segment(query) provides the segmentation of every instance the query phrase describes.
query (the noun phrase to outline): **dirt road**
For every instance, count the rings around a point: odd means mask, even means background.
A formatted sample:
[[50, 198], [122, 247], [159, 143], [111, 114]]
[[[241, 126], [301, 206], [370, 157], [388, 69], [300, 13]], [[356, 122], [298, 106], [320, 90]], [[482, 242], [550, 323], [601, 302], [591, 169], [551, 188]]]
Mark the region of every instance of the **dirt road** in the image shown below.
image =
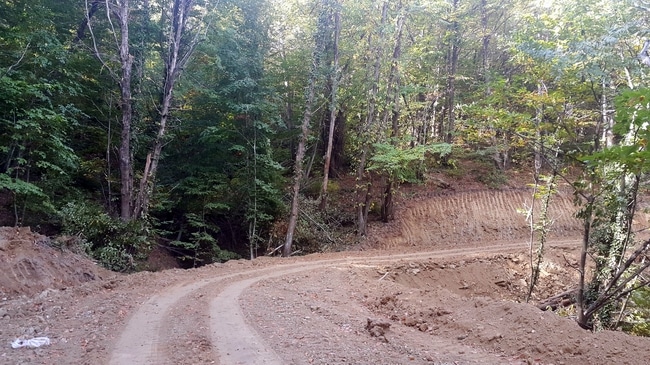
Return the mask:
[[[144, 303], [131, 318], [119, 338], [111, 355], [110, 364], [173, 364], [182, 359], [188, 363], [218, 363], [224, 365], [247, 364], [287, 364], [293, 362], [280, 356], [258, 332], [257, 327], [268, 325], [260, 322], [250, 323], [240, 305], [240, 298], [243, 292], [256, 283], [282, 277], [286, 280], [298, 274], [341, 266], [395, 264], [401, 261], [418, 262], [453, 258], [459, 260], [520, 251], [526, 247], [526, 243], [503, 243], [478, 248], [474, 247], [405, 254], [370, 256], [320, 260], [280, 265], [206, 279], [174, 286], [156, 295]], [[179, 360], [179, 345], [185, 342], [176, 335], [200, 326], [201, 322], [188, 319], [179, 327], [173, 327], [171, 332], [163, 329], [171, 327], [164, 322], [177, 320], [176, 316], [184, 315], [174, 313], [174, 307], [184, 302], [192, 302], [198, 297], [214, 298], [203, 309], [209, 319], [209, 329], [212, 352], [210, 356], [191, 358], [188, 353]], [[454, 360], [466, 363], [480, 363], [490, 359], [490, 363], [498, 363], [499, 357], [481, 350], [461, 345], [447, 345], [447, 350], [463, 353]], [[554, 244], [567, 246], [576, 245], [576, 240]], [[303, 300], [292, 306], [313, 304]], [[312, 284], [309, 289], [325, 291], [325, 287], [317, 288]], [[434, 342], [444, 342], [444, 338], [432, 338]], [[319, 354], [320, 359], [326, 358], [327, 354]], [[332, 283], [323, 282], [324, 287]]]

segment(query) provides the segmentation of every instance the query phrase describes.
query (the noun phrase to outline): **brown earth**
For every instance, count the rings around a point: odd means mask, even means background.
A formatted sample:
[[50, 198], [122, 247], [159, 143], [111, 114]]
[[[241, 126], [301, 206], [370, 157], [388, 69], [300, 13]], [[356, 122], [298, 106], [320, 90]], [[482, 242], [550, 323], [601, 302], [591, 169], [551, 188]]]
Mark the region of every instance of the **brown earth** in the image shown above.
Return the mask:
[[[119, 276], [102, 270], [89, 260], [60, 249], [50, 247], [45, 239], [26, 230], [2, 229], [0, 244], [0, 345], [0, 364], [452, 364], [645, 364], [650, 356], [650, 340], [610, 331], [591, 333], [578, 328], [568, 309], [563, 316], [537, 309], [535, 301], [572, 288], [578, 273], [571, 267], [576, 261], [579, 226], [572, 216], [571, 196], [565, 193], [555, 198], [555, 233], [546, 255], [540, 284], [530, 305], [523, 303], [529, 270], [528, 241], [529, 230], [524, 216], [516, 211], [530, 205], [530, 191], [516, 187], [500, 191], [479, 189], [436, 189], [424, 186], [406, 190], [398, 201], [397, 220], [387, 225], [375, 224], [361, 251], [310, 255], [286, 259], [262, 258], [251, 261], [240, 260], [189, 270], [175, 269]], [[53, 344], [35, 349], [11, 349], [10, 342], [19, 337], [49, 336]]]

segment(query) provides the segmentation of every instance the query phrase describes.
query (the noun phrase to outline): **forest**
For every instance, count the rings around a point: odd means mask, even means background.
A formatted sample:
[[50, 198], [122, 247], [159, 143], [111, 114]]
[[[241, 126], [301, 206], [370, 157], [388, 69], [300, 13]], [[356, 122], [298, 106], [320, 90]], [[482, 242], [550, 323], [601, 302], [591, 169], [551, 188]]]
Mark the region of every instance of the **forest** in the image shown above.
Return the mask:
[[[650, 242], [636, 242], [631, 227], [639, 196], [647, 187], [650, 106], [648, 32], [650, 3], [643, 0], [127, 0], [3, 0], [0, 7], [0, 225], [30, 227], [47, 235], [73, 235], [88, 254], [115, 271], [134, 271], [155, 245], [166, 247], [190, 267], [241, 257], [253, 257], [281, 250], [283, 255], [323, 250], [322, 245], [363, 239], [370, 218], [389, 222], [394, 215], [393, 197], [400, 184], [422, 181], [431, 168], [453, 169], [471, 159], [494, 167], [485, 182], [498, 185], [502, 173], [516, 167], [532, 170], [538, 196], [550, 195], [559, 179], [571, 184], [584, 226], [579, 323], [588, 328], [613, 302], [648, 284], [643, 274], [650, 263], [645, 258]], [[345, 177], [354, 181], [353, 202], [327, 200]], [[541, 248], [549, 225], [542, 213], [534, 227]], [[595, 258], [597, 275], [586, 277], [586, 257]]]

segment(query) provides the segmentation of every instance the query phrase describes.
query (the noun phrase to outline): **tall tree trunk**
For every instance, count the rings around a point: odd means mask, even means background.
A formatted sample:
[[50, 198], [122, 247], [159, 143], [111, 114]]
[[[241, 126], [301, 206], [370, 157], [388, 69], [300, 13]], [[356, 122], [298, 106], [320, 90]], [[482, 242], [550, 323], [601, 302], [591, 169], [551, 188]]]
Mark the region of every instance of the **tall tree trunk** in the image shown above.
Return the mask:
[[345, 162], [345, 152], [346, 126], [346, 115], [344, 110], [339, 107], [338, 114], [337, 112], [332, 150], [329, 173], [330, 177], [335, 177], [340, 176], [342, 168]]
[[614, 124], [614, 117], [613, 119], [612, 114], [608, 92], [609, 87], [606, 82], [604, 77], [602, 83], [601, 104], [601, 116], [603, 129], [603, 133], [601, 142], [604, 149], [612, 147], [615, 143], [614, 138], [614, 134], [613, 130]]
[[167, 129], [173, 101], [174, 87], [182, 70], [188, 61], [196, 45], [196, 39], [187, 44], [183, 44], [183, 37], [193, 0], [174, 0], [171, 12], [171, 18], [170, 31], [167, 42], [167, 51], [165, 57], [165, 73], [161, 108], [157, 134], [152, 149], [148, 154], [139, 187], [138, 195], [134, 207], [133, 217], [138, 218], [147, 214], [148, 208], [154, 185], [157, 168], [161, 157], [162, 149], [167, 139]]
[[369, 181], [364, 182], [365, 178], [365, 170], [369, 148], [368, 138], [367, 134], [375, 123], [377, 96], [379, 89], [379, 84], [381, 65], [381, 61], [383, 50], [379, 42], [383, 39], [384, 32], [383, 29], [386, 23], [389, 1], [384, 1], [382, 8], [381, 20], [379, 28], [378, 41], [376, 45], [372, 44], [371, 38], [369, 35], [369, 46], [375, 59], [373, 67], [372, 83], [368, 97], [368, 108], [365, 122], [360, 131], [361, 139], [363, 142], [356, 178], [357, 182], [357, 236], [363, 236], [366, 234], [368, 214], [371, 197], [371, 185]]
[[[399, 100], [399, 91], [401, 82], [400, 80], [398, 66], [401, 55], [401, 41], [403, 33], [403, 29], [405, 18], [401, 8], [401, 1], [398, 6], [399, 15], [398, 16], [394, 47], [391, 62], [391, 68], [388, 83], [387, 105], [391, 107], [386, 109], [385, 120], [391, 117], [391, 144], [397, 145], [400, 133], [399, 128], [400, 105]], [[393, 216], [393, 191], [395, 183], [393, 176], [388, 176], [387, 179], [381, 207], [381, 217], [384, 222], [390, 221]]]
[[320, 209], [324, 211], [327, 205], [328, 185], [330, 164], [332, 153], [334, 135], [337, 116], [337, 100], [338, 78], [339, 54], [340, 22], [340, 11], [338, 1], [334, 1], [334, 5], [336, 8], [334, 15], [334, 32], [333, 53], [334, 57], [331, 75], [331, 89], [330, 112], [329, 131], [328, 135], [327, 148], [325, 156], [323, 178], [320, 205]]
[[448, 64], [447, 93], [447, 98], [446, 102], [447, 106], [446, 110], [447, 114], [447, 124], [445, 142], [449, 143], [453, 143], [453, 135], [455, 128], [455, 114], [456, 78], [458, 59], [460, 36], [460, 26], [457, 19], [457, 15], [459, 4], [459, 0], [452, 0], [452, 20], [450, 28], [451, 34], [450, 46], [448, 54]]
[[[313, 108], [318, 71], [321, 64], [324, 41], [324, 34], [328, 28], [327, 11], [323, 8], [319, 20], [315, 38], [311, 69], [306, 95], [306, 101], [301, 130], [301, 134], [295, 158], [291, 208], [285, 241], [282, 252], [283, 257], [291, 256], [293, 239], [299, 213], [299, 194], [303, 176], [303, 161], [306, 151], [306, 146], [310, 131], [310, 126], [313, 113]], [[322, 6], [325, 0], [323, 0]]]
[[585, 210], [582, 212], [583, 216], [583, 238], [581, 247], [581, 251], [579, 263], [579, 273], [578, 292], [576, 300], [577, 312], [577, 316], [576, 321], [581, 327], [586, 329], [589, 328], [589, 323], [590, 319], [585, 315], [587, 305], [586, 300], [587, 282], [586, 284], [587, 257], [589, 249], [589, 238], [591, 234], [593, 208], [594, 202], [593, 197], [589, 197], [587, 201]]
[[481, 0], [481, 20], [482, 36], [481, 59], [482, 66], [481, 68], [482, 78], [484, 83], [486, 87], [485, 92], [486, 96], [491, 94], [490, 82], [489, 65], [489, 47], [491, 36], [488, 26], [489, 17], [488, 10], [488, 5], [487, 0]]
[[290, 216], [287, 231], [286, 237], [282, 253], [284, 257], [290, 256], [292, 252], [293, 235], [296, 227], [299, 210], [299, 193], [303, 175], [303, 161], [305, 154], [307, 141], [309, 134], [309, 130], [312, 114], [312, 108], [314, 99], [316, 78], [316, 59], [314, 63], [308, 86], [306, 106], [301, 129], [301, 134], [296, 155], [294, 169], [294, 178], [292, 190], [292, 200]]
[[121, 66], [121, 75], [119, 82], [121, 97], [121, 118], [122, 126], [120, 135], [119, 162], [121, 185], [120, 195], [121, 201], [121, 205], [120, 216], [123, 221], [130, 221], [133, 217], [132, 213], [133, 191], [133, 174], [132, 155], [130, 143], [131, 139], [131, 131], [133, 111], [132, 106], [131, 83], [131, 78], [133, 62], [133, 58], [130, 53], [129, 34], [129, 0], [122, 0], [116, 9], [120, 30], [119, 55]]
[[[626, 252], [633, 241], [632, 232], [632, 224], [636, 209], [640, 177], [632, 173], [620, 164], [610, 162], [602, 167], [601, 175], [603, 179], [598, 184], [601, 189], [598, 204], [604, 208], [597, 220], [592, 218], [591, 231], [585, 234], [585, 239], [591, 247], [584, 243], [582, 255], [586, 255], [585, 250], [596, 249], [594, 274], [588, 287], [581, 278], [578, 302], [578, 322], [581, 326], [596, 329], [608, 329], [614, 322], [612, 315], [620, 293], [624, 293], [627, 284], [645, 269], [644, 265], [634, 269], [632, 273], [625, 271], [632, 265], [635, 255], [648, 248], [645, 242], [632, 256], [627, 257]], [[619, 141], [615, 140], [614, 129], [613, 107], [608, 93], [611, 89], [604, 77], [602, 84], [601, 111], [603, 130], [601, 142], [604, 150], [618, 145], [629, 146], [636, 144], [638, 129], [632, 122], [630, 128], [623, 139]], [[595, 198], [592, 199], [585, 210], [594, 215], [593, 210]], [[585, 263], [581, 261], [581, 271], [585, 270]]]

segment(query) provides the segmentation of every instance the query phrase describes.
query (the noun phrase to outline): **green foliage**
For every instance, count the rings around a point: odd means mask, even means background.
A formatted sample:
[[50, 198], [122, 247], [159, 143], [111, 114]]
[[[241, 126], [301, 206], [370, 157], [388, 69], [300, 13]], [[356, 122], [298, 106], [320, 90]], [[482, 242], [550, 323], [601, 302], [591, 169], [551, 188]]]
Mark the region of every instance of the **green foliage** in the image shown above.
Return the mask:
[[629, 300], [627, 313], [624, 319], [624, 322], [622, 326], [624, 330], [638, 336], [650, 337], [650, 323], [647, 318], [650, 318], [650, 288], [646, 287], [643, 287], [638, 290], [633, 292]]
[[26, 1], [0, 2], [0, 99], [0, 189], [11, 192], [13, 208], [17, 220], [15, 224], [40, 224], [55, 212], [55, 206], [60, 204], [70, 191], [71, 176], [80, 161], [70, 145], [69, 134], [76, 125], [80, 111], [71, 101], [80, 94], [80, 87], [67, 64], [71, 56], [62, 40], [64, 36], [59, 32], [66, 26], [53, 21], [57, 16], [62, 23], [68, 20], [66, 10], [46, 0]]
[[108, 269], [116, 271], [134, 271], [137, 262], [146, 258], [152, 247], [152, 233], [146, 222], [140, 220], [136, 221], [126, 222], [110, 217], [100, 206], [85, 202], [70, 202], [60, 210], [60, 214], [64, 233], [77, 236], [83, 239], [86, 252]]
[[190, 73], [196, 76], [187, 87], [186, 102], [193, 107], [177, 113], [184, 121], [183, 128], [177, 132], [177, 139], [167, 147], [168, 155], [161, 167], [159, 204], [154, 213], [161, 217], [161, 221], [170, 222], [162, 227], [169, 232], [169, 238], [184, 250], [182, 255], [195, 260], [197, 265], [232, 258], [230, 251], [243, 255], [250, 244], [254, 252], [273, 222], [283, 209], [282, 194], [283, 168], [276, 160], [272, 143], [277, 127], [277, 109], [269, 100], [275, 95], [264, 83], [264, 59], [269, 46], [267, 40], [268, 16], [267, 1], [226, 1], [215, 15], [218, 25], [207, 33], [208, 40], [200, 45], [196, 52], [197, 62], [190, 65]]
[[419, 145], [412, 148], [403, 149], [387, 143], [378, 143], [373, 146], [375, 149], [375, 153], [370, 159], [370, 163], [367, 169], [370, 171], [378, 171], [385, 174], [399, 182], [415, 182], [418, 180], [417, 175], [417, 169], [421, 167], [421, 163], [429, 157], [440, 159], [451, 153], [451, 145], [445, 143], [426, 145]]
[[623, 170], [636, 174], [640, 174], [650, 171], [650, 153], [647, 148], [650, 137], [650, 89], [645, 88], [625, 91], [616, 98], [616, 122], [614, 131], [621, 143], [612, 147], [581, 158], [592, 167], [604, 166], [614, 164]]
[[181, 254], [177, 256], [181, 261], [191, 262], [191, 267], [196, 267], [207, 263], [220, 262], [241, 258], [236, 253], [224, 250], [219, 247], [217, 240], [211, 232], [215, 232], [219, 228], [206, 221], [203, 217], [190, 213], [185, 216], [188, 229], [190, 233], [186, 241], [173, 241], [169, 244], [181, 249]]

